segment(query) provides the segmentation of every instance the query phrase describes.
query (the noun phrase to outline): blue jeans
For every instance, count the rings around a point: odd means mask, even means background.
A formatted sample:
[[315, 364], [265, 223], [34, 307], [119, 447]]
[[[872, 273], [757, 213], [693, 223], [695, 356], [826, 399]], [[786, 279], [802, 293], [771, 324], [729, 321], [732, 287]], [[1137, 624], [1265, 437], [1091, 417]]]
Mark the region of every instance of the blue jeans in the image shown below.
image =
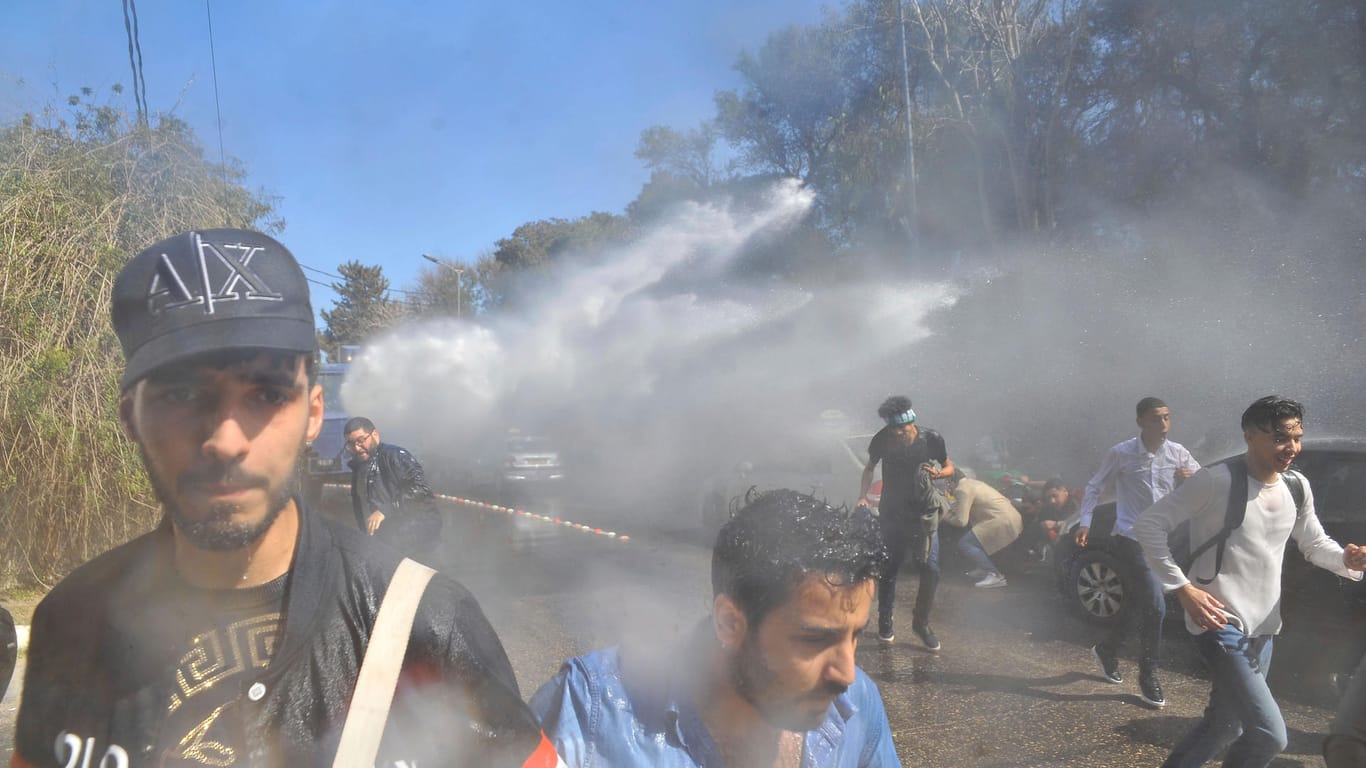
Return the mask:
[[999, 569], [995, 566], [987, 552], [974, 532], [969, 529], [959, 540], [957, 546], [961, 554], [973, 564], [976, 569], [992, 573], [999, 573]]
[[913, 624], [923, 626], [928, 624], [929, 613], [932, 609], [940, 573], [938, 557], [939, 553], [939, 541], [938, 532], [931, 534], [927, 548], [925, 530], [919, 519], [908, 519], [909, 515], [898, 515], [890, 511], [878, 516], [889, 558], [878, 583], [879, 632], [889, 634], [893, 626], [893, 610], [898, 572], [908, 553], [917, 567], [919, 575], [919, 586], [913, 611]]
[[1154, 671], [1160, 662], [1162, 629], [1166, 611], [1165, 597], [1160, 583], [1149, 567], [1140, 546], [1135, 540], [1122, 536], [1114, 536], [1113, 550], [1118, 566], [1130, 575], [1130, 582], [1136, 586], [1132, 601], [1121, 620], [1115, 624], [1109, 634], [1100, 644], [1103, 649], [1116, 656], [1128, 634], [1135, 631], [1140, 641], [1140, 668]]
[[1221, 629], [1208, 631], [1196, 637], [1196, 644], [1211, 673], [1212, 687], [1209, 703], [1200, 722], [1184, 736], [1164, 763], [1162, 768], [1197, 768], [1228, 747], [1223, 763], [1226, 768], [1263, 768], [1285, 749], [1288, 738], [1285, 722], [1266, 682], [1272, 655], [1272, 635], [1248, 637], [1230, 624]]

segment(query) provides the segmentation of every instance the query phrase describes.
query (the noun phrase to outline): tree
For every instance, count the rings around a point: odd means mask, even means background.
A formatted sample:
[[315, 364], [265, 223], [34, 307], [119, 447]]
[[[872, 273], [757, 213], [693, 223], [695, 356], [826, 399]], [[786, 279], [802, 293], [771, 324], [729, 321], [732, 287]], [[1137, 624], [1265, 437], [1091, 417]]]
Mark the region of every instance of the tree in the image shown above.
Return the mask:
[[339, 266], [337, 270], [344, 280], [332, 283], [331, 287], [339, 296], [331, 311], [322, 310], [320, 314], [326, 326], [322, 335], [324, 350], [330, 355], [341, 345], [362, 344], [378, 333], [391, 327], [401, 316], [401, 306], [388, 297], [389, 283], [380, 266], [367, 266], [352, 260]]
[[510, 237], [496, 241], [493, 257], [504, 270], [517, 271], [543, 268], [566, 253], [581, 252], [604, 246], [623, 242], [633, 234], [633, 227], [628, 218], [603, 212], [595, 212], [571, 221], [557, 218], [532, 222], [519, 226]]
[[1090, 83], [1099, 110], [1088, 137], [1119, 181], [1108, 190], [1118, 199], [1145, 205], [1207, 179], [1212, 171], [1234, 167], [1272, 186], [1299, 196], [1318, 190], [1361, 191], [1366, 178], [1366, 40], [1366, 8], [1351, 0], [1327, 0], [1282, 4], [1235, 0], [1214, 0], [1194, 6], [1169, 0], [1139, 3], [1132, 0], [1098, 0], [1093, 24], [1103, 56]]
[[635, 154], [650, 171], [667, 173], [675, 177], [688, 180], [699, 190], [705, 190], [724, 178], [717, 169], [714, 155], [719, 133], [714, 121], [705, 121], [696, 128], [682, 133], [666, 126], [652, 126], [642, 132]]
[[471, 318], [486, 314], [501, 305], [503, 299], [497, 277], [501, 274], [501, 266], [490, 253], [478, 259], [473, 265], [464, 265], [458, 272], [445, 262], [420, 271], [414, 295], [411, 312], [415, 317], [459, 317]]

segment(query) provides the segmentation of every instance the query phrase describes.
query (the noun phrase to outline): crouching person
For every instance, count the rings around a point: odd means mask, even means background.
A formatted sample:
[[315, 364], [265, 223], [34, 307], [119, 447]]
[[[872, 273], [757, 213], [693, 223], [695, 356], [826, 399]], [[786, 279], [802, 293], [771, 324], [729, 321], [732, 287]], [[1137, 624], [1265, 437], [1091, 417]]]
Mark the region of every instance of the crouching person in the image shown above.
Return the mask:
[[959, 540], [958, 549], [974, 567], [967, 574], [977, 588], [996, 588], [1008, 586], [1007, 580], [990, 557], [1014, 542], [1021, 534], [1023, 525], [1020, 513], [1006, 497], [986, 483], [967, 477], [959, 469], [950, 485], [953, 498], [952, 506], [943, 523], [968, 529]]
[[650, 663], [617, 646], [572, 659], [532, 698], [531, 705], [564, 761], [571, 766], [813, 766], [838, 768], [900, 766], [877, 685], [855, 664], [855, 648], [868, 619], [876, 578], [887, 560], [876, 522], [869, 511], [838, 509], [796, 491], [780, 490], [754, 497], [720, 530], [712, 558], [713, 612], [666, 661]]
[[316, 378], [314, 318], [304, 273], [284, 246], [257, 232], [223, 229], [188, 233], [159, 242], [132, 259], [113, 283], [113, 325], [127, 358], [118, 410], [126, 433], [136, 447], [164, 515], [158, 528], [79, 567], [45, 596], [34, 615], [11, 768], [74, 766], [131, 768], [139, 766], [555, 766], [556, 756], [520, 695], [508, 658], [474, 597], [459, 584], [371, 543], [360, 531], [332, 523], [300, 503], [296, 469], [301, 452], [322, 426], [324, 403]]

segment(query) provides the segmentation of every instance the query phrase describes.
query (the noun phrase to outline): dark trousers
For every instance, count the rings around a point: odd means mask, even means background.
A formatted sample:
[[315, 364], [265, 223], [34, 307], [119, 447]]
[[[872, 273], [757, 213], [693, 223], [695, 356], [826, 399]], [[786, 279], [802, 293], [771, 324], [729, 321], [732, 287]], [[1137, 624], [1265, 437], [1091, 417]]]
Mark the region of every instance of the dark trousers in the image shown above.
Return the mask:
[[919, 517], [889, 513], [878, 516], [889, 560], [878, 584], [879, 632], [891, 635], [893, 624], [893, 609], [898, 572], [909, 554], [919, 573], [919, 586], [913, 611], [913, 624], [920, 626], [926, 625], [933, 605], [940, 572], [938, 559], [939, 541], [937, 531], [929, 536], [929, 546], [926, 548], [926, 533]]
[[1366, 765], [1366, 657], [1363, 658], [1352, 677], [1350, 684], [1340, 702], [1337, 714], [1324, 744], [1324, 755], [1328, 768], [1354, 768]]
[[1102, 648], [1116, 655], [1127, 637], [1136, 633], [1140, 641], [1140, 667], [1154, 670], [1160, 661], [1162, 627], [1167, 607], [1161, 586], [1149, 567], [1139, 544], [1135, 541], [1123, 536], [1114, 536], [1112, 550], [1121, 568], [1136, 591], [1127, 602], [1124, 614], [1101, 644]]

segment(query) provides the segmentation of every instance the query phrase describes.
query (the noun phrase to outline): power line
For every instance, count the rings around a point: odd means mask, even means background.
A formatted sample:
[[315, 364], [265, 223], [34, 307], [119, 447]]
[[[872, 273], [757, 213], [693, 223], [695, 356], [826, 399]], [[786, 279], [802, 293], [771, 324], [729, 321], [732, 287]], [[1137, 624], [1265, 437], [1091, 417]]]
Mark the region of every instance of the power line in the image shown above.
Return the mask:
[[[420, 297], [424, 295], [421, 291], [411, 291], [390, 287], [385, 291], [410, 296], [416, 296]], [[325, 276], [332, 277], [340, 281], [345, 281], [345, 279], [331, 274], [315, 268], [300, 264], [305, 269]], [[313, 284], [328, 288], [332, 290], [336, 290], [332, 284], [323, 282], [310, 277], [305, 276], [306, 280]]]
[[227, 172], [224, 147], [220, 99], [216, 65], [216, 57], [211, 13], [210, 0], [206, 0], [206, 14], [208, 21], [208, 28], [211, 58], [211, 64], [217, 123], [218, 140], [220, 151], [220, 167], [225, 187], [227, 183]]
[[140, 41], [139, 23], [135, 0], [127, 0], [131, 11], [133, 30], [133, 40], [137, 55], [137, 78], [140, 84], [143, 120], [145, 124], [149, 118], [149, 109], [147, 101], [147, 92]]
[[140, 76], [142, 69], [141, 65], [142, 59], [137, 24], [136, 6], [133, 0], [122, 0], [122, 5], [127, 38], [134, 99], [138, 124], [146, 127], [148, 121], [145, 92], [145, 79]]
[[311, 271], [324, 276], [339, 280], [345, 280], [341, 276], [302, 264], [299, 265], [304, 269]]

